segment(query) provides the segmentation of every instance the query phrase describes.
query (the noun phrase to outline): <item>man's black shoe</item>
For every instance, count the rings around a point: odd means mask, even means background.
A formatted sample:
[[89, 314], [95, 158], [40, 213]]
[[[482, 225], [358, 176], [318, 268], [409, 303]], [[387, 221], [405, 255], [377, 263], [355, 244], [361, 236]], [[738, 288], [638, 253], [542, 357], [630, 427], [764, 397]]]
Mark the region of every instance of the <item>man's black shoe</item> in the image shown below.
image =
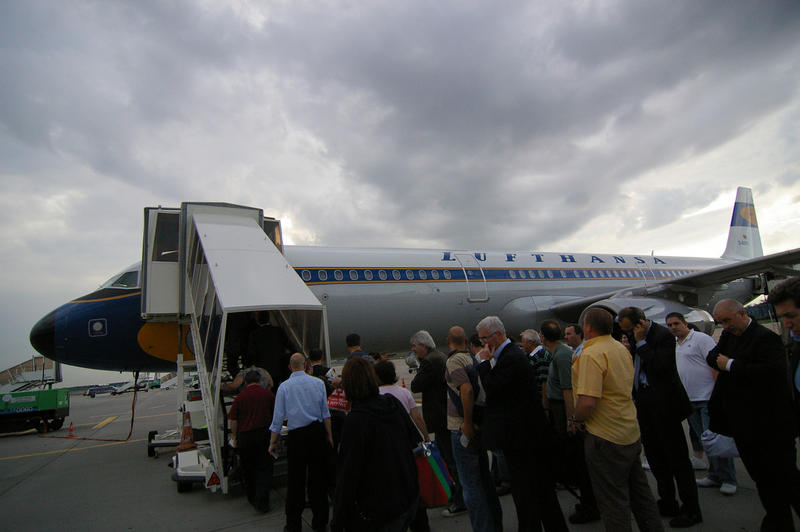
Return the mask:
[[702, 522], [702, 517], [699, 511], [697, 512], [688, 512], [682, 511], [679, 515], [671, 519], [669, 523], [671, 527], [676, 528], [686, 528]]
[[680, 511], [677, 501], [666, 501], [662, 499], [658, 499], [657, 504], [660, 515], [664, 517], [675, 517], [679, 515]]
[[587, 509], [580, 504], [576, 504], [575, 512], [567, 518], [571, 524], [582, 524], [596, 521], [600, 519], [600, 513], [596, 508], [592, 510]]
[[506, 485], [501, 485], [496, 487], [496, 494], [499, 496], [503, 496], [511, 492], [511, 490], [510, 486]]
[[466, 506], [459, 506], [451, 505], [442, 511], [442, 517], [452, 517], [457, 516], [463, 514], [467, 512]]

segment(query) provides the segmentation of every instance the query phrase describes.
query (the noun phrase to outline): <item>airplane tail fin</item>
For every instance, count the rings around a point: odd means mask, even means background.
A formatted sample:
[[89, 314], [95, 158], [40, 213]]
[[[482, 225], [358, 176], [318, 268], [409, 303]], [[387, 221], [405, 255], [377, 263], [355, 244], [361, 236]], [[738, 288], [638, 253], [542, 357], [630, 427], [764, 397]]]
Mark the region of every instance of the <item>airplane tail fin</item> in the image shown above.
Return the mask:
[[727, 245], [722, 257], [726, 259], [747, 259], [762, 256], [763, 252], [753, 199], [752, 189], [744, 187], [738, 187], [737, 194], [732, 216]]

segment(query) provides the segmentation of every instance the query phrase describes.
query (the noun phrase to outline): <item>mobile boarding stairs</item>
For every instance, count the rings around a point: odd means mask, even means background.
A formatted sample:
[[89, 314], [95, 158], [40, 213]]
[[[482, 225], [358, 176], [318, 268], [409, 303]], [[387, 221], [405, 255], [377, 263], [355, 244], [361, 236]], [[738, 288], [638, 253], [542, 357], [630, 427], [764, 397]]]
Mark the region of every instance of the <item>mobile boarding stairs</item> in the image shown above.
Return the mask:
[[[179, 491], [186, 491], [195, 482], [201, 482], [212, 491], [228, 492], [233, 449], [228, 445], [227, 406], [221, 390], [222, 375], [225, 370], [225, 345], [231, 343], [228, 334], [236, 334], [234, 327], [226, 328], [232, 315], [267, 310], [283, 329], [296, 351], [305, 352], [314, 347], [320, 348], [329, 356], [326, 309], [306, 286], [282, 254], [280, 221], [264, 217], [261, 209], [218, 203], [182, 203], [180, 208], [146, 208], [144, 214], [144, 231], [142, 265], [142, 315], [145, 320], [177, 323], [178, 399], [178, 430], [161, 435], [151, 432], [148, 438], [148, 455], [154, 456], [158, 447], [173, 447], [179, 444], [184, 413], [189, 412], [195, 434], [208, 432], [207, 440], [195, 442], [194, 448], [177, 453], [173, 461]], [[184, 390], [184, 371], [197, 371], [201, 401], [196, 401], [197, 391]]]

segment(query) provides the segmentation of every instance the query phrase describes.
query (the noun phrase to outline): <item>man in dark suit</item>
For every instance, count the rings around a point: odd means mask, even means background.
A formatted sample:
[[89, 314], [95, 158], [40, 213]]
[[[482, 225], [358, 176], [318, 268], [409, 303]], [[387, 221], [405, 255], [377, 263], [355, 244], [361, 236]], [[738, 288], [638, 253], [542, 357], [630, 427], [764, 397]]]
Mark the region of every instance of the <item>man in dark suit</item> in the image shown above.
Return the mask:
[[740, 302], [726, 298], [714, 307], [714, 320], [724, 328], [716, 347], [708, 354], [707, 363], [719, 372], [709, 404], [710, 430], [733, 437], [744, 465], [755, 482], [761, 502], [766, 512], [761, 527], [762, 531], [794, 530], [790, 506], [800, 515], [800, 474], [796, 466], [796, 453], [794, 439], [797, 433], [788, 378], [788, 368], [780, 336], [750, 319]]
[[[691, 413], [691, 404], [677, 372], [675, 348], [676, 338], [664, 327], [647, 319], [641, 308], [627, 306], [618, 313], [619, 326], [627, 336], [633, 349], [634, 361], [634, 386], [633, 395], [636, 405], [643, 446], [652, 472], [656, 478], [659, 497], [658, 504], [660, 514], [673, 517], [669, 524], [675, 528], [689, 527], [702, 521], [696, 483], [681, 422]], [[683, 506], [678, 507], [675, 485]]]
[[769, 295], [768, 300], [774, 307], [778, 318], [781, 322], [784, 329], [789, 335], [789, 342], [787, 346], [787, 351], [789, 355], [790, 369], [789, 375], [794, 403], [795, 416], [800, 429], [800, 373], [798, 369], [800, 365], [800, 277], [793, 277], [775, 285]]
[[498, 449], [503, 452], [511, 473], [511, 490], [517, 514], [519, 531], [541, 530], [543, 524], [547, 532], [568, 530], [554, 488], [553, 474], [548, 461], [552, 455], [553, 435], [541, 405], [541, 397], [537, 392], [536, 375], [526, 356], [520, 348], [508, 340], [501, 320], [494, 315], [482, 319], [476, 330], [485, 347], [479, 354], [480, 363], [477, 368], [486, 396], [486, 403], [484, 419], [484, 440], [488, 449]]
[[426, 330], [419, 330], [411, 339], [411, 348], [419, 361], [419, 370], [409, 385], [412, 393], [422, 393], [422, 414], [428, 431], [435, 434], [435, 440], [454, 482], [453, 490], [448, 507], [443, 510], [442, 515], [446, 517], [451, 517], [467, 512], [458, 478], [447, 423], [447, 386], [445, 378], [447, 357], [437, 349], [434, 340]]

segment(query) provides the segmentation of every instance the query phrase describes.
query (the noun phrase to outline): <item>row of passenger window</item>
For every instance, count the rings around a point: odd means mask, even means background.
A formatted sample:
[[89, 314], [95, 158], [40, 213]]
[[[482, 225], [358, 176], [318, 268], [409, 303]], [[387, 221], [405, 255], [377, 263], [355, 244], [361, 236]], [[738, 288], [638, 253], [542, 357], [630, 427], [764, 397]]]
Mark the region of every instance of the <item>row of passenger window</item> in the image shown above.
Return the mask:
[[[433, 281], [440, 279], [449, 280], [453, 277], [449, 270], [416, 270], [407, 269], [403, 272], [397, 269], [389, 270], [352, 270], [346, 270], [350, 281], [357, 281], [362, 280], [371, 281], [375, 279], [383, 281], [388, 281], [390, 274], [393, 280], [426, 280], [430, 277]], [[327, 281], [329, 277], [328, 270], [313, 270], [313, 276], [311, 270], [304, 269], [301, 273], [302, 278], [305, 282], [309, 282], [313, 280], [322, 282]], [[344, 281], [344, 274], [343, 270], [337, 269], [332, 272], [333, 279], [337, 281]]]
[[[692, 270], [658, 269], [637, 270], [629, 269], [550, 269], [528, 270], [487, 269], [482, 271], [487, 280], [525, 279], [545, 280], [550, 279], [638, 279], [675, 278], [692, 273]], [[349, 281], [386, 281], [390, 279], [397, 281], [405, 280], [410, 281], [441, 280], [464, 279], [463, 270], [432, 269], [428, 270], [396, 269], [388, 270], [380, 269], [346, 270], [338, 269], [330, 270], [326, 269], [314, 270], [304, 269], [300, 272], [302, 279], [306, 282], [344, 281], [346, 272]], [[478, 270], [467, 270], [468, 278], [480, 280], [482, 273]]]
[[675, 278], [692, 273], [692, 270], [668, 270], [664, 269], [644, 270], [619, 269], [599, 270], [595, 269], [557, 270], [541, 269], [543, 270], [508, 270], [508, 276], [512, 279], [621, 279], [637, 279], [645, 278], [649, 279], [662, 278]]

